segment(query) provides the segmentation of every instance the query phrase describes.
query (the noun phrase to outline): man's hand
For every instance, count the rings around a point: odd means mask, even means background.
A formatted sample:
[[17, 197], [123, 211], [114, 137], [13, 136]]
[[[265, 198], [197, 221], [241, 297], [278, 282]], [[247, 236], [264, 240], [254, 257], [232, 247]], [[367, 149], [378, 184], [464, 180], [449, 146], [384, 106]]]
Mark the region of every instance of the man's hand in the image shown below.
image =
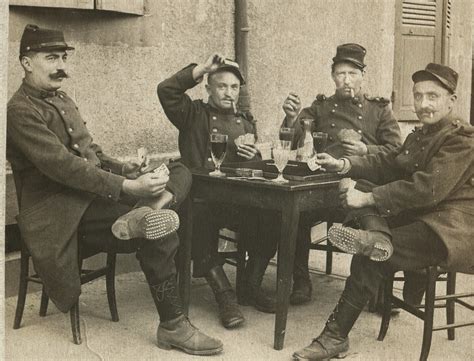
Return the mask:
[[147, 173], [133, 180], [127, 178], [122, 185], [122, 189], [124, 193], [141, 198], [155, 197], [162, 193], [165, 189], [166, 185], [169, 180], [169, 176], [160, 175], [153, 173]]
[[317, 153], [316, 156], [316, 161], [320, 166], [321, 164], [321, 170], [324, 170], [333, 173], [342, 171], [344, 167], [344, 161], [340, 159], [336, 159], [326, 153]]
[[139, 164], [138, 162], [132, 161], [127, 161], [129, 162], [125, 162], [122, 168], [122, 175], [128, 179], [136, 179], [142, 174], [141, 172], [143, 165], [144, 164]]
[[346, 140], [341, 143], [344, 150], [344, 155], [347, 156], [352, 156], [356, 155], [358, 156], [365, 155], [369, 152], [368, 151], [366, 144], [361, 141], [350, 140]]
[[290, 92], [283, 104], [282, 108], [286, 115], [287, 119], [287, 124], [285, 124], [289, 127], [292, 127], [301, 109], [301, 102], [299, 98], [295, 93], [291, 92]]
[[218, 53], [214, 53], [207, 59], [205, 63], [199, 64], [194, 68], [192, 73], [194, 81], [199, 79], [203, 77], [202, 76], [206, 74], [214, 71], [218, 68], [220, 64], [223, 64], [225, 60], [224, 56]]
[[361, 208], [375, 205], [374, 197], [372, 193], [365, 193], [355, 189], [356, 188], [348, 188], [340, 193], [339, 198], [340, 198], [342, 207], [347, 209], [350, 208]]
[[253, 159], [258, 153], [258, 151], [255, 145], [248, 145], [242, 144], [238, 146], [237, 147], [237, 154], [242, 157], [248, 160]]

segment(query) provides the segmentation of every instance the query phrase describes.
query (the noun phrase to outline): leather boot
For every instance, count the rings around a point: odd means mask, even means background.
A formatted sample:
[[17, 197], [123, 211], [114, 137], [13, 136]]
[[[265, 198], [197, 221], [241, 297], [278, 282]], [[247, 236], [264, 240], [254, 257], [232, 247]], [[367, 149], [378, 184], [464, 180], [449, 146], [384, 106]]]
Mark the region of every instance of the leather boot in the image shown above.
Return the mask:
[[157, 344], [159, 348], [167, 350], [172, 348], [176, 348], [192, 355], [213, 355], [222, 352], [223, 348], [223, 345], [221, 341], [208, 336], [193, 325], [185, 315], [181, 315], [175, 319], [160, 323], [157, 332]]
[[222, 267], [223, 266], [216, 266], [209, 271], [205, 277], [214, 293], [214, 295], [219, 307], [219, 315], [221, 322], [225, 328], [234, 328], [243, 324], [245, 320], [244, 317], [240, 311], [236, 301], [236, 296], [228, 279]]
[[290, 295], [290, 304], [294, 305], [298, 305], [310, 302], [312, 294], [312, 285], [309, 273], [308, 263], [301, 260], [295, 258], [293, 274], [293, 285], [292, 292]]
[[112, 226], [111, 230], [115, 237], [122, 240], [127, 240], [137, 238], [143, 238], [152, 240], [162, 238], [176, 231], [179, 227], [179, 217], [174, 211], [167, 209], [154, 210], [149, 207], [139, 207], [134, 209], [118, 218]]
[[222, 342], [206, 335], [190, 323], [188, 319], [183, 313], [183, 309], [180, 298], [177, 291], [176, 279], [174, 275], [168, 279], [158, 284], [149, 284], [153, 299], [160, 315], [160, 323], [157, 330], [157, 343], [158, 347], [168, 350], [172, 348], [176, 348], [193, 355], [212, 355], [221, 352], [223, 348]]
[[360, 314], [362, 310], [350, 304], [341, 297], [341, 298], [329, 318], [323, 331], [317, 338], [313, 339], [312, 343], [306, 347], [294, 353], [293, 356], [294, 360], [308, 360], [315, 361], [328, 360], [334, 357], [340, 358], [345, 357], [349, 349], [349, 341], [348, 334]]
[[391, 233], [386, 221], [383, 217], [376, 215], [362, 215], [356, 219], [361, 229], [357, 229], [343, 225], [334, 225], [329, 229], [328, 234], [329, 241], [334, 245], [344, 251], [351, 254], [356, 254], [368, 256], [371, 260], [380, 262], [388, 260], [393, 255], [393, 246], [391, 242]]
[[247, 262], [244, 277], [245, 277], [242, 294], [239, 300], [241, 304], [246, 306], [249, 305], [253, 306], [259, 311], [267, 313], [276, 313], [276, 299], [267, 294], [262, 290], [261, 286], [265, 272], [269, 262], [269, 260], [259, 257], [250, 257]]

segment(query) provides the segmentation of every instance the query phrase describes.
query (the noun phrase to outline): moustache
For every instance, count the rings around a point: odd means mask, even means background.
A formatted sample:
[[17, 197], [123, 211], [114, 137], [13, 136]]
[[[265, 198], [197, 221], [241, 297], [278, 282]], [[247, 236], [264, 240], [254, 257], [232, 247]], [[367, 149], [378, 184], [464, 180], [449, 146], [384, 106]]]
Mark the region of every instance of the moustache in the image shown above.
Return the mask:
[[58, 70], [56, 73], [52, 74], [50, 74], [50, 78], [52, 79], [69, 78], [69, 76], [66, 72], [62, 70]]

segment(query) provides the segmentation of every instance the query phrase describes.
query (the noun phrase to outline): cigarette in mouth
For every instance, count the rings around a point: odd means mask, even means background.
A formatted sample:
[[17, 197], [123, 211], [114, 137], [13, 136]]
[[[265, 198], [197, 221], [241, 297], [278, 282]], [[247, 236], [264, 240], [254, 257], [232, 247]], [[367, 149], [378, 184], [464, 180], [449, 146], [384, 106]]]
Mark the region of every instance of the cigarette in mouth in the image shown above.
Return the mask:
[[234, 101], [231, 101], [232, 107], [234, 114], [238, 113], [237, 112], [237, 109]]
[[428, 113], [430, 114], [430, 118], [433, 118], [433, 114], [434, 116], [433, 112]]
[[354, 89], [352, 88], [351, 87], [350, 92], [351, 98], [354, 98]]

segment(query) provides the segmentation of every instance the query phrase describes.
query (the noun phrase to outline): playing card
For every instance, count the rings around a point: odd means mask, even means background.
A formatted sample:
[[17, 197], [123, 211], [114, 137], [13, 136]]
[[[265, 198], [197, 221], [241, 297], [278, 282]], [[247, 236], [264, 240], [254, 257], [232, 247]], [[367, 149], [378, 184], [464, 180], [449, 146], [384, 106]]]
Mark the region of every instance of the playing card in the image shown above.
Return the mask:
[[313, 158], [308, 159], [307, 163], [308, 167], [311, 171], [314, 171], [322, 167], [317, 163], [317, 158], [315, 157], [311, 157]]
[[161, 176], [165, 176], [170, 174], [169, 170], [165, 164], [163, 162], [159, 167], [153, 170], [153, 173], [157, 174]]

